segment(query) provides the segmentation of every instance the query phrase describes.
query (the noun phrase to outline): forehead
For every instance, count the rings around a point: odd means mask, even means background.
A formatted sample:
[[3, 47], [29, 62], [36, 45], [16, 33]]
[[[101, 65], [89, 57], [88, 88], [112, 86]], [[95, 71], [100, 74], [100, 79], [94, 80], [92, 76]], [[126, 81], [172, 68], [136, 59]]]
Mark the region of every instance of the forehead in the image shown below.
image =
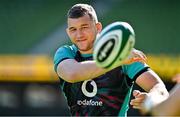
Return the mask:
[[68, 22], [68, 27], [75, 27], [80, 26], [86, 24], [90, 25], [94, 22], [93, 21], [90, 17], [89, 15], [84, 15], [84, 16], [77, 18], [68, 18], [67, 24]]

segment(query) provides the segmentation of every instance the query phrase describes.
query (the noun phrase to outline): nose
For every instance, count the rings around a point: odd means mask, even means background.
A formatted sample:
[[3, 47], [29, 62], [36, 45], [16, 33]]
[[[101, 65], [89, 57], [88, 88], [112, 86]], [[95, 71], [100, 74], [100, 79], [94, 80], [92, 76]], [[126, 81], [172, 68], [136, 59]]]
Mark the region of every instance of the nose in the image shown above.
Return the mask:
[[83, 32], [81, 30], [77, 30], [77, 36], [76, 34], [77, 38], [81, 38], [83, 36]]

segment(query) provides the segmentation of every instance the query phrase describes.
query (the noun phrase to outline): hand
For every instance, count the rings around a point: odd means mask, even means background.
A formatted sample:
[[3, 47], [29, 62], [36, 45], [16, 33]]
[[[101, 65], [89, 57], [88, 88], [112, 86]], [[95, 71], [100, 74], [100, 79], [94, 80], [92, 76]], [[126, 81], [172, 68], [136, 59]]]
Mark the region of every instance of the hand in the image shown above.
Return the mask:
[[140, 62], [145, 63], [147, 59], [146, 55], [141, 51], [133, 48], [129, 56], [126, 60], [123, 61], [123, 64], [130, 64], [134, 62]]
[[133, 96], [136, 97], [130, 101], [130, 105], [132, 105], [134, 109], [143, 109], [142, 105], [144, 101], [148, 95], [149, 94], [145, 92], [141, 92], [138, 90], [134, 90], [133, 92]]
[[168, 96], [163, 95], [158, 91], [150, 91], [149, 93], [143, 92], [138, 91], [140, 90], [134, 90], [133, 93], [133, 97], [134, 95], [135, 99], [132, 99], [130, 103], [133, 107], [135, 109], [140, 109], [141, 113], [144, 114], [150, 111], [151, 111], [151, 109], [168, 98]]
[[130, 54], [126, 60], [122, 61], [121, 62], [117, 61], [116, 62], [114, 65], [109, 68], [109, 69], [113, 69], [119, 66], [124, 65], [132, 64], [134, 62], [140, 62], [145, 63], [147, 59], [146, 55], [142, 52], [133, 48]]

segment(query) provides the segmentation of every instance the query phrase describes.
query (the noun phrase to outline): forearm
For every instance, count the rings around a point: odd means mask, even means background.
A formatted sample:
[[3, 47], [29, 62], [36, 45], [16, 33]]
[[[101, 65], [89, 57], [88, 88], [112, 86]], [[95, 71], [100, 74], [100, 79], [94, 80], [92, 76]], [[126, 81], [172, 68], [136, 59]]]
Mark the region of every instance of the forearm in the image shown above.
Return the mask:
[[75, 65], [77, 65], [76, 68], [78, 68], [74, 71], [76, 75], [75, 80], [75, 82], [86, 80], [91, 79], [93, 79], [101, 75], [107, 73], [105, 72], [109, 71], [108, 69], [104, 69], [97, 66], [95, 62], [96, 61], [83, 61], [85, 62], [81, 62], [77, 64]]
[[90, 61], [78, 62], [74, 60], [70, 59], [66, 60], [65, 60], [61, 62], [58, 66], [57, 71], [58, 75], [65, 80], [65, 81], [70, 82], [72, 83], [81, 81], [86, 80], [92, 79], [97, 77], [109, 71], [111, 69], [105, 69], [101, 68], [96, 65], [95, 61]]

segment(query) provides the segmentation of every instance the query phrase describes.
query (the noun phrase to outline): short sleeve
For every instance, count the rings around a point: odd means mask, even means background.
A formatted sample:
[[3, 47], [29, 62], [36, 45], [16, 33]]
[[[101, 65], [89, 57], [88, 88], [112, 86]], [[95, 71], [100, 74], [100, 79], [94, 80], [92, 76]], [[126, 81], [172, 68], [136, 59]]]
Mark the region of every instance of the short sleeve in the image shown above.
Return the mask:
[[60, 62], [66, 59], [73, 59], [74, 57], [73, 51], [71, 47], [69, 46], [63, 46], [59, 48], [56, 52], [54, 56], [54, 67], [55, 71], [57, 71], [57, 67]]
[[146, 64], [139, 62], [135, 62], [129, 65], [124, 65], [123, 67], [123, 71], [127, 74], [130, 79], [135, 80], [136, 80], [137, 77], [144, 72], [148, 70], [149, 66]]

